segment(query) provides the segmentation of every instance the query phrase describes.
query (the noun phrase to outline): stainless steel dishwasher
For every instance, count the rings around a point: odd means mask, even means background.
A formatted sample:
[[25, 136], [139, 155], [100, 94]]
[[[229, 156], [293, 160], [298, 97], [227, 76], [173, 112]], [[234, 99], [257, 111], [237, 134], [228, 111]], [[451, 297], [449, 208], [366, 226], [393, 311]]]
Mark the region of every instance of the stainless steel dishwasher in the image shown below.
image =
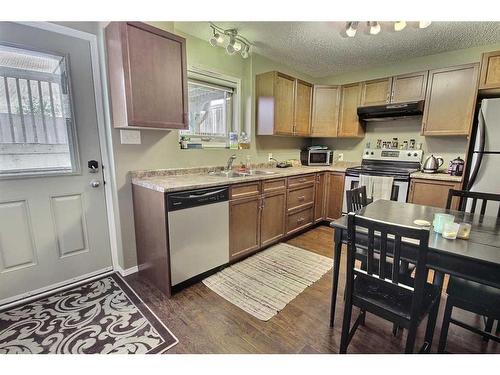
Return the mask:
[[216, 268], [229, 262], [229, 187], [216, 187], [168, 194], [167, 199], [171, 278], [172, 287], [193, 277]]

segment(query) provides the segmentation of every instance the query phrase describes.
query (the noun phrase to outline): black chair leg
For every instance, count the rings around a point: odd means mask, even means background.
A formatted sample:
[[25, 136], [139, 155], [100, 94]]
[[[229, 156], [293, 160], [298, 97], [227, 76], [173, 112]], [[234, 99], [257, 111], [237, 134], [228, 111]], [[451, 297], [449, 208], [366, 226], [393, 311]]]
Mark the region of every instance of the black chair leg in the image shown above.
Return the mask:
[[433, 340], [434, 332], [436, 324], [437, 317], [439, 309], [439, 304], [437, 301], [429, 313], [428, 318], [425, 336], [425, 341], [427, 344], [427, 352], [430, 352]]
[[496, 335], [499, 335], [500, 333], [500, 320], [495, 321], [497, 322], [497, 323], [496, 332], [495, 330]]
[[349, 343], [350, 327], [352, 312], [352, 296], [348, 294], [346, 297], [345, 302], [344, 314], [343, 318], [342, 329], [340, 348], [339, 354], [343, 354], [347, 353], [347, 348]]
[[446, 304], [440, 336], [438, 348], [438, 353], [444, 353], [445, 351], [446, 344], [449, 326], [452, 313], [453, 305], [451, 302], [449, 296], [446, 303]]
[[[493, 329], [494, 319], [488, 317], [486, 321], [485, 327], [484, 331], [488, 333], [491, 333], [492, 329]], [[489, 340], [489, 338], [485, 337], [483, 337], [483, 341], [486, 342], [490, 341]], [[498, 326], [497, 329], [498, 331]]]
[[360, 321], [360, 325], [365, 326], [366, 314], [366, 310], [362, 311], [361, 319]]
[[410, 327], [408, 329], [406, 344], [405, 349], [405, 354], [413, 354], [414, 352], [414, 348], [415, 344], [418, 325], [417, 321], [410, 323]]
[[398, 324], [397, 323], [393, 323], [393, 327], [392, 332], [393, 336], [397, 336], [397, 335], [399, 328]]

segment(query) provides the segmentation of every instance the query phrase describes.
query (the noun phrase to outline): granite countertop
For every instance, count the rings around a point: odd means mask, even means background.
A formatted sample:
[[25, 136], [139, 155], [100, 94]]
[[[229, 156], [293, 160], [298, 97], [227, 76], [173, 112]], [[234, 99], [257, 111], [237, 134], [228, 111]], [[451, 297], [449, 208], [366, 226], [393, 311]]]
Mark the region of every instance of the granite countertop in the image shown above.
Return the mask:
[[443, 171], [439, 171], [436, 173], [426, 173], [419, 171], [418, 171], [411, 174], [411, 178], [425, 179], [432, 180], [444, 181], [453, 182], [462, 182], [463, 176], [452, 176], [448, 174]]
[[330, 166], [316, 166], [318, 167], [301, 166], [285, 168], [274, 168], [267, 166], [257, 168], [261, 170], [277, 172], [269, 175], [253, 175], [241, 177], [235, 177], [231, 178], [209, 175], [208, 172], [212, 170], [220, 170], [222, 167], [205, 167], [193, 168], [134, 171], [130, 172], [132, 184], [165, 193], [170, 192], [209, 187], [235, 184], [260, 180], [265, 180], [324, 171], [343, 172], [349, 167], [359, 166], [360, 162], [338, 162]]

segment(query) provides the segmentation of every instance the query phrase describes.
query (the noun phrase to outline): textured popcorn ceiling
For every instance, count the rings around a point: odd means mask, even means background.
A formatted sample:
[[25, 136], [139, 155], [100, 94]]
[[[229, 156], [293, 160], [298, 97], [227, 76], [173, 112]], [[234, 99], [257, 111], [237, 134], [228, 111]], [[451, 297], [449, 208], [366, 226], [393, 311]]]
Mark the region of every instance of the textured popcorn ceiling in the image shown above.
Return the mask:
[[[500, 22], [433, 22], [427, 29], [418, 29], [415, 22], [409, 22], [407, 27], [398, 33], [393, 31], [391, 22], [382, 22], [382, 31], [374, 36], [367, 34], [364, 21], [355, 38], [346, 38], [340, 34], [344, 29], [345, 22], [214, 22], [224, 28], [236, 27], [240, 33], [254, 44], [253, 50], [258, 53], [273, 60], [283, 63], [297, 70], [314, 77], [322, 77], [392, 63], [410, 58], [434, 54], [446, 51], [461, 49], [500, 42]], [[207, 40], [212, 35], [208, 22], [175, 22], [175, 28], [191, 35]]]

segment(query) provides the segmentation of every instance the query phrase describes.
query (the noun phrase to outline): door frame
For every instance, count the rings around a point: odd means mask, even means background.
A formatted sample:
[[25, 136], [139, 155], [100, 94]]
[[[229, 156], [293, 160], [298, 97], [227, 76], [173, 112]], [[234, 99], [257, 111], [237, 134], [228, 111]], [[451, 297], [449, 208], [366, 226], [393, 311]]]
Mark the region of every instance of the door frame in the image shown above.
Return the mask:
[[[117, 203], [115, 172], [113, 155], [108, 150], [112, 150], [109, 108], [105, 105], [103, 91], [103, 81], [101, 75], [106, 73], [102, 67], [100, 56], [104, 48], [98, 39], [99, 35], [48, 22], [29, 22], [14, 22], [14, 23], [85, 40], [89, 43], [92, 67], [92, 77], [94, 89], [94, 100], [96, 108], [98, 137], [103, 169], [103, 173], [106, 210], [112, 265], [96, 272], [67, 280], [65, 282], [47, 286], [34, 291], [28, 292], [0, 302], [2, 308], [46, 295], [60, 289], [92, 279], [113, 271], [118, 271], [123, 274], [123, 270], [119, 264], [119, 250], [121, 246], [121, 240], [119, 236], [119, 222]], [[101, 27], [98, 32], [101, 33]]]

